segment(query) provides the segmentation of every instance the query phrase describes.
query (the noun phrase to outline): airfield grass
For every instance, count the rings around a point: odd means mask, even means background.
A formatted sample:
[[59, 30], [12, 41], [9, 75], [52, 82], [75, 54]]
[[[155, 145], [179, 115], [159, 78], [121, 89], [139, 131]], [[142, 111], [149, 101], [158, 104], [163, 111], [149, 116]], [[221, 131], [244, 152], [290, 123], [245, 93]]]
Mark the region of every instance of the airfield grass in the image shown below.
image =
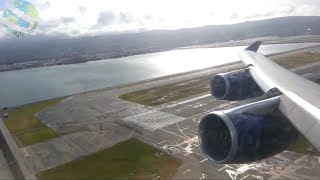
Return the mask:
[[277, 63], [282, 66], [288, 69], [301, 66], [304, 65], [316, 62], [320, 62], [320, 54], [319, 54], [308, 52], [304, 53], [298, 54], [292, 56], [281, 58], [276, 60]]
[[21, 147], [44, 141], [48, 139], [54, 138], [60, 136], [49, 128], [40, 120], [35, 116], [35, 113], [39, 112], [59, 102], [65, 98], [56, 98], [58, 99], [53, 99], [39, 102], [30, 104], [15, 108], [1, 111], [1, 115], [8, 113], [9, 117], [3, 120], [8, 129], [15, 139], [18, 145]]
[[136, 139], [132, 139], [120, 143], [110, 148], [68, 163], [55, 168], [44, 171], [37, 174], [38, 180], [47, 180], [52, 179], [61, 180], [84, 179], [98, 180], [103, 179], [151, 179], [160, 176], [158, 179], [171, 179], [176, 174], [177, 170], [181, 165], [182, 161], [165, 153], [161, 152], [162, 155], [157, 155], [160, 151]]
[[[193, 79], [164, 85], [129, 93], [118, 96], [121, 99], [129, 101], [148, 106], [157, 106], [166, 103], [171, 102], [185, 98], [194, 95], [205, 93], [210, 91], [209, 83], [213, 75], [208, 75], [200, 77]], [[307, 53], [296, 54], [291, 56], [280, 58], [275, 60], [278, 64], [288, 69], [304, 65], [315, 62], [320, 62], [320, 55], [312, 53], [307, 52]]]
[[310, 151], [309, 149], [311, 146], [309, 142], [300, 134], [298, 138], [295, 143], [290, 146], [289, 146], [287, 150], [292, 151], [298, 153], [309, 155], [315, 155], [320, 157], [320, 153], [315, 150], [314, 151]]
[[183, 82], [167, 84], [159, 87], [147, 89], [131, 93], [120, 95], [120, 98], [126, 100], [149, 106], [155, 106], [160, 105], [164, 103], [173, 101], [181, 99], [186, 97], [203, 93], [209, 91], [209, 86], [208, 82], [209, 82], [211, 78], [211, 74], [210, 76], [201, 77], [188, 82]]
[[28, 132], [23, 133], [19, 134], [16, 134], [15, 137], [19, 139], [19, 141], [23, 143], [23, 146], [25, 146], [37, 143], [50, 139], [60, 136], [58, 134], [51, 129], [47, 127], [44, 127], [42, 128]]

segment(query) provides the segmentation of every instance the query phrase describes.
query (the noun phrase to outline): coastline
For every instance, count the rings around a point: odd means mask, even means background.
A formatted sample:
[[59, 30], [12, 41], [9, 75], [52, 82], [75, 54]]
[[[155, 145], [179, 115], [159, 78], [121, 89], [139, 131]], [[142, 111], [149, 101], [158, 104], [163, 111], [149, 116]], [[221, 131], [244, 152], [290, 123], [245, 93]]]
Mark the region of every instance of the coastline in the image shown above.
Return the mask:
[[[226, 68], [232, 66], [238, 66], [239, 68], [243, 67], [241, 61], [236, 61], [234, 62], [233, 62], [216, 66], [208, 67], [191, 71], [174, 74], [162, 76], [154, 78], [147, 79], [139, 81], [132, 82], [109, 87], [101, 88], [96, 89], [88, 91], [76, 93], [64, 96], [59, 96], [55, 97], [32, 102], [18, 105], [11, 106], [5, 107], [7, 106], [2, 106], [0, 110], [0, 111], [7, 108], [10, 109], [19, 108], [19, 107], [28, 105], [41, 102], [59, 98], [69, 98], [75, 96], [92, 93], [108, 90], [113, 89], [118, 89], [125, 88], [125, 87], [138, 85], [144, 83], [152, 82], [156, 81], [169, 79], [172, 78], [176, 78], [180, 76], [191, 75], [196, 75], [200, 73], [211, 71], [213, 69]], [[293, 53], [297, 53], [312, 49], [316, 47], [319, 47], [320, 45], [308, 47], [303, 48], [289, 51], [267, 55], [270, 59], [274, 59], [274, 57], [280, 56]]]
[[[2, 72], [17, 71], [29, 69], [35, 69], [39, 68], [56, 66], [76, 64], [80, 64], [84, 63], [100, 61], [114, 59], [118, 59], [133, 56], [165, 52], [175, 50], [191, 49], [204, 48], [218, 48], [227, 47], [246, 46], [251, 44], [252, 42], [260, 40], [263, 41], [263, 45], [280, 44], [284, 44], [284, 43], [288, 44], [309, 43], [316, 43], [320, 42], [320, 37], [318, 40], [318, 36], [311, 36], [309, 39], [304, 36], [295, 36], [291, 37], [287, 37], [283, 38], [277, 37], [278, 38], [270, 37], [266, 37], [251, 39], [242, 40], [236, 41], [215, 43], [181, 47], [169, 49], [165, 49], [152, 51], [146, 51], [148, 52], [143, 51], [134, 53], [127, 53], [123, 54], [115, 55], [111, 57], [100, 57], [96, 58], [92, 57], [88, 58], [82, 57], [76, 59], [82, 59], [78, 61], [74, 61], [75, 57], [65, 61], [56, 60], [53, 63], [53, 60], [33, 61], [18, 63], [10, 65], [0, 65], [0, 73]], [[302, 37], [303, 39], [298, 39]]]

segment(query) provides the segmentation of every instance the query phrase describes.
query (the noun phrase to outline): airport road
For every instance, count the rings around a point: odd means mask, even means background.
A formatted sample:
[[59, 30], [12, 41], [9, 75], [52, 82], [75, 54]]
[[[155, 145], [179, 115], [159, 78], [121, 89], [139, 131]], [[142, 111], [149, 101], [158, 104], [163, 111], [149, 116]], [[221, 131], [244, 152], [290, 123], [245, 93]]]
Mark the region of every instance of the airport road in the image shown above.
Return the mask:
[[10, 166], [4, 156], [4, 154], [2, 150], [0, 150], [0, 179], [14, 179], [14, 177], [11, 171], [9, 166]]
[[[320, 165], [318, 157], [304, 155], [286, 151], [280, 154], [260, 162], [248, 164], [224, 165], [216, 165], [209, 161], [204, 155], [199, 152], [197, 132], [200, 118], [210, 111], [228, 108], [250, 102], [246, 101], [237, 102], [217, 101], [207, 93], [202, 94], [154, 107], [149, 107], [122, 100], [117, 97], [121, 94], [184, 80], [188, 81], [200, 76], [211, 74], [242, 66], [239, 62], [227, 66], [211, 68], [204, 70], [139, 83], [76, 95], [66, 100], [37, 114], [40, 119], [50, 127], [57, 131], [67, 133], [67, 135], [45, 142], [21, 148], [24, 155], [33, 171], [38, 172], [57, 166], [108, 147], [131, 137], [135, 137], [185, 161], [174, 178], [179, 179], [267, 179], [272, 178], [277, 179], [281, 178], [290, 179], [310, 179], [320, 177]], [[295, 72], [310, 78], [320, 77], [320, 63], [294, 69]]]

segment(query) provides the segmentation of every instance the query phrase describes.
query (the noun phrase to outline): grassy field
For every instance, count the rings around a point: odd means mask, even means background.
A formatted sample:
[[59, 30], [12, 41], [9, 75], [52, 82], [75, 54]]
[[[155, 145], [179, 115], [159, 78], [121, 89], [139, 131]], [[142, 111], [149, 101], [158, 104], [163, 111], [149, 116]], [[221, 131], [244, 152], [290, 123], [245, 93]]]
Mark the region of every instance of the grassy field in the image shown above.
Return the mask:
[[[193, 79], [187, 81], [183, 81], [175, 83], [165, 84], [167, 85], [160, 86], [138, 91], [125, 94], [119, 96], [121, 99], [149, 106], [155, 106], [170, 102], [189, 97], [190, 96], [200, 94], [205, 92], [209, 93], [210, 90], [209, 83], [213, 75], [207, 75], [209, 76], [204, 76]], [[320, 55], [311, 53], [304, 53], [275, 60], [278, 64], [288, 69], [315, 62], [320, 62]]]
[[311, 155], [315, 155], [320, 157], [320, 153], [315, 151], [313, 152], [308, 150], [309, 146], [310, 148], [311, 146], [307, 140], [301, 135], [300, 134], [296, 142], [289, 147], [288, 150], [291, 151], [303, 154]]
[[320, 54], [316, 54], [309, 52], [305, 53], [303, 53], [288, 57], [281, 58], [276, 60], [277, 63], [284, 67], [288, 69], [301, 66], [307, 64], [313, 63], [316, 62], [320, 62]]
[[[207, 92], [210, 90], [209, 83], [213, 75], [204, 76], [192, 79], [188, 81], [183, 81], [175, 83], [172, 83], [156, 87], [138, 91], [121, 95], [118, 97], [121, 99], [138, 103], [143, 105], [154, 106], [160, 105], [169, 102], [185, 98], [189, 96], [195, 95]], [[235, 70], [237, 69], [232, 69]]]
[[211, 75], [209, 76], [201, 77], [188, 82], [184, 82], [169, 84], [154, 88], [152, 88], [131, 93], [125, 94], [120, 96], [120, 98], [126, 100], [149, 106], [156, 106], [164, 103], [173, 101], [178, 100], [184, 98], [188, 96], [204, 93], [209, 91], [209, 86], [208, 82], [209, 82], [212, 76]]
[[35, 103], [23, 106], [21, 108], [17, 108], [5, 110], [0, 112], [2, 115], [8, 113], [9, 117], [3, 120], [8, 129], [16, 140], [17, 144], [21, 147], [36, 143], [59, 136], [59, 135], [49, 128], [43, 123], [35, 117], [35, 113], [39, 112], [59, 102], [65, 98], [57, 98], [59, 99], [54, 99]]
[[49, 170], [37, 174], [38, 180], [49, 180], [53, 179], [57, 180], [86, 179], [95, 180], [110, 179], [151, 179], [160, 176], [158, 179], [171, 179], [175, 174], [182, 163], [182, 161], [167, 154], [160, 152], [162, 154], [157, 156], [158, 150], [135, 139], [129, 139], [110, 148], [82, 158]]

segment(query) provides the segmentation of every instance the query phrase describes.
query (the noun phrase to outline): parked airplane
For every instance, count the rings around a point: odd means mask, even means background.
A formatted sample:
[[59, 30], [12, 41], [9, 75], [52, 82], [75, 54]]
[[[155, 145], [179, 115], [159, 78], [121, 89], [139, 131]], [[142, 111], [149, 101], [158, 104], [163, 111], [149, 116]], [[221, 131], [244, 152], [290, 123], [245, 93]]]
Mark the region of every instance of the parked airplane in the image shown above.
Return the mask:
[[241, 60], [246, 65], [245, 69], [219, 74], [213, 77], [211, 81], [211, 92], [214, 97], [221, 100], [242, 100], [262, 96], [264, 100], [259, 101], [232, 109], [212, 112], [203, 117], [199, 126], [199, 138], [201, 151], [211, 160], [219, 164], [245, 163], [259, 160], [270, 157], [281, 152], [295, 142], [300, 132], [312, 145], [315, 149], [320, 150], [320, 86], [289, 71], [256, 52], [262, 43], [259, 41], [253, 44], [240, 53]]

